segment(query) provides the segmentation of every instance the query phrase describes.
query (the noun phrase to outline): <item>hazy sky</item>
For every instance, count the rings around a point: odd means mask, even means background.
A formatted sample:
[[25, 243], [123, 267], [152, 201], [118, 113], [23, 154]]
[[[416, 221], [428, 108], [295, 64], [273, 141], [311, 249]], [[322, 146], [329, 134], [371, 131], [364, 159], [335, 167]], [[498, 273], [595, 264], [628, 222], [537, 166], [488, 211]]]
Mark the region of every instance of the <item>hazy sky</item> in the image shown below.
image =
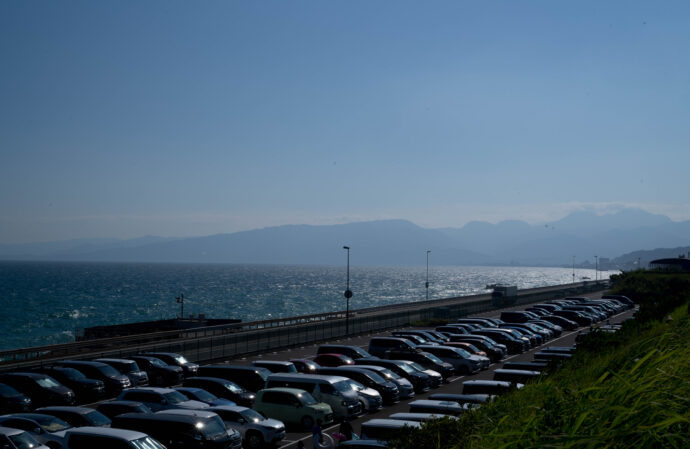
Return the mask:
[[426, 227], [460, 226], [472, 220], [522, 219], [532, 223], [558, 219], [577, 208], [608, 210], [631, 205], [679, 220], [690, 220], [690, 2], [686, 1], [358, 1], [39, 1], [7, 0], [0, 2], [0, 243], [54, 240], [83, 237], [190, 236], [229, 232], [283, 224], [327, 224], [400, 217]]

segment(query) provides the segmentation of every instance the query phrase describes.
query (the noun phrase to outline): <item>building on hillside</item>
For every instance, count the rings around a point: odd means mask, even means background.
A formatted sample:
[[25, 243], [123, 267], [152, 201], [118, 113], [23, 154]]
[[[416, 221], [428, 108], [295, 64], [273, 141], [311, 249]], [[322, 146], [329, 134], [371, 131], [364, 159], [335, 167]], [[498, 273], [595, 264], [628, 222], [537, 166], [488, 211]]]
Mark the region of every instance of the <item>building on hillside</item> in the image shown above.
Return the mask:
[[676, 258], [667, 258], [654, 260], [650, 262], [650, 269], [654, 270], [663, 271], [683, 271], [690, 272], [690, 259], [683, 256]]

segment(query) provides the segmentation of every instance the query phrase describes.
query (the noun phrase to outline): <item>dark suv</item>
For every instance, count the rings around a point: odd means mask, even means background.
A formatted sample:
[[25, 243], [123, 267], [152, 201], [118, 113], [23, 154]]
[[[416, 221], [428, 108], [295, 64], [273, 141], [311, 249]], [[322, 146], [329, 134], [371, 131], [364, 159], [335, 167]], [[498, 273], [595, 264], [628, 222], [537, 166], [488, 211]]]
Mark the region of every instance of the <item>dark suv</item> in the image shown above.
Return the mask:
[[74, 368], [89, 378], [100, 380], [105, 384], [106, 393], [112, 395], [117, 395], [124, 389], [131, 387], [131, 382], [128, 377], [122, 374], [110, 365], [101, 362], [85, 361], [78, 361], [67, 360], [59, 362], [59, 365]]
[[152, 386], [173, 386], [181, 383], [184, 377], [184, 372], [182, 367], [175, 365], [170, 365], [157, 357], [138, 355], [129, 357], [133, 360], [136, 361], [140, 368], [146, 371], [149, 381]]
[[197, 410], [170, 410], [151, 414], [128, 413], [114, 417], [112, 427], [132, 430], [145, 433], [159, 441], [169, 449], [241, 449], [242, 442], [240, 434], [233, 430], [228, 430], [220, 417], [215, 413]]
[[8, 385], [31, 398], [32, 406], [57, 405], [72, 405], [75, 401], [75, 395], [73, 391], [61, 384], [51, 377], [40, 373], [15, 372], [0, 374], [0, 382]]

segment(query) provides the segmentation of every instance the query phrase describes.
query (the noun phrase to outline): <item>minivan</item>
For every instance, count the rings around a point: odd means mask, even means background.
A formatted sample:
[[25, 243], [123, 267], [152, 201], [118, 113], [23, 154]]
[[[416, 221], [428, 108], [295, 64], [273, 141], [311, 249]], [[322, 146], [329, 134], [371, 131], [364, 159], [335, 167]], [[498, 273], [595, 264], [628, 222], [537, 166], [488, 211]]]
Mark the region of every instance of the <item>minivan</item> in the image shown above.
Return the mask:
[[100, 358], [95, 360], [109, 365], [116, 369], [122, 374], [128, 377], [133, 386], [149, 386], [149, 381], [148, 376], [146, 371], [142, 370], [134, 360], [113, 358]]
[[60, 366], [64, 366], [74, 368], [83, 374], [88, 378], [100, 380], [104, 383], [107, 394], [116, 395], [126, 388], [130, 388], [132, 384], [128, 377], [122, 374], [110, 365], [101, 362], [69, 360], [63, 360], [57, 363]]
[[255, 398], [255, 394], [247, 390], [233, 382], [222, 378], [212, 377], [192, 377], [184, 380], [183, 387], [201, 388], [220, 398], [227, 399], [243, 406], [251, 407]]
[[321, 421], [322, 425], [327, 425], [333, 422], [333, 412], [331, 408], [328, 404], [322, 402], [318, 402], [313, 396], [304, 390], [292, 388], [269, 388], [258, 391], [253, 409], [265, 417], [276, 419], [283, 422], [287, 425], [295, 425], [299, 426], [304, 430], [311, 430], [316, 422]]
[[457, 373], [464, 374], [477, 373], [481, 368], [481, 363], [480, 359], [459, 348], [455, 348], [447, 346], [440, 346], [422, 345], [419, 349], [433, 354], [445, 362], [449, 363], [453, 366]]
[[295, 388], [307, 391], [318, 401], [329, 404], [334, 414], [334, 418], [338, 420], [343, 419], [349, 419], [362, 413], [362, 407], [356, 392], [345, 377], [328, 375], [293, 373], [276, 373], [269, 375], [266, 384], [266, 388], [284, 387], [289, 388]]

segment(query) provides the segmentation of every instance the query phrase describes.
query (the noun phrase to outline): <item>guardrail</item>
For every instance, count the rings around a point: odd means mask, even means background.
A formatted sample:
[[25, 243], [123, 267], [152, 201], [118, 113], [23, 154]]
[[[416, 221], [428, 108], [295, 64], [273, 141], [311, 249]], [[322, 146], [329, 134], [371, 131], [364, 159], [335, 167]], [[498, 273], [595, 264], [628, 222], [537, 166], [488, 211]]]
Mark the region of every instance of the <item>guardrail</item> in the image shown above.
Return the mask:
[[[220, 360], [340, 338], [346, 336], [346, 314], [343, 310], [336, 312], [188, 329], [85, 341], [55, 345], [19, 349], [0, 352], [0, 369], [5, 370], [51, 363], [57, 360], [68, 358], [123, 357], [146, 351], [160, 351], [181, 353], [190, 359], [203, 362]], [[427, 321], [435, 318], [452, 319], [496, 309], [492, 303], [490, 294], [467, 296], [397, 304], [355, 310], [350, 312], [349, 323], [350, 334], [364, 334], [408, 325], [415, 321]], [[520, 290], [518, 294], [517, 305], [604, 289], [608, 284], [591, 282]]]

